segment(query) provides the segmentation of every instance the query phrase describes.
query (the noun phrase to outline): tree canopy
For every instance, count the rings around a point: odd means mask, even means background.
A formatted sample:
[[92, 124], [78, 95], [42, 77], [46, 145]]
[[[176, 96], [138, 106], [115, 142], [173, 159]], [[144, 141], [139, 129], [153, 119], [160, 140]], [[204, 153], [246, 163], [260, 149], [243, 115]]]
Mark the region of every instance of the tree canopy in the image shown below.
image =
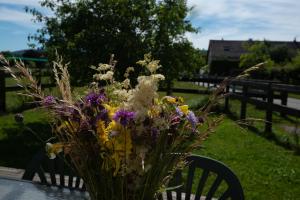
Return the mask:
[[115, 54], [115, 58], [118, 62], [116, 67], [118, 76], [122, 77], [126, 67], [131, 66], [135, 66], [135, 62], [143, 57], [144, 54], [151, 52], [156, 59], [160, 59], [163, 66], [162, 70], [170, 83], [177, 76], [179, 71], [188, 70], [194, 70], [199, 62], [197, 55], [197, 51], [187, 39], [184, 34], [187, 32], [197, 32], [197, 29], [193, 27], [187, 16], [190, 10], [186, 4], [186, 0], [116, 0], [79, 0], [75, 1], [67, 0], [41, 0], [41, 5], [52, 10], [54, 16], [48, 16], [43, 14], [37, 10], [28, 8], [26, 10], [34, 16], [35, 21], [44, 23], [44, 27], [37, 30], [36, 34], [30, 36], [30, 38], [39, 42], [46, 50], [50, 59], [53, 59], [56, 51], [63, 56], [66, 61], [71, 63], [70, 72], [74, 82], [87, 82], [92, 72], [88, 66], [108, 61], [111, 54]]
[[245, 48], [247, 49], [247, 53], [240, 55], [240, 62], [239, 66], [244, 69], [253, 66], [258, 63], [265, 62], [267, 63], [263, 69], [259, 71], [254, 73], [254, 76], [257, 77], [262, 78], [277, 79], [287, 83], [299, 83], [300, 79], [299, 75], [300, 67], [300, 51], [298, 50], [289, 48], [288, 46], [283, 44], [279, 45], [271, 45], [266, 41], [255, 42], [250, 44], [248, 43], [245, 44]]
[[247, 53], [241, 55], [240, 58], [240, 62], [239, 66], [242, 68], [248, 68], [253, 66], [259, 63], [266, 62], [271, 62], [271, 59], [268, 46], [263, 42], [256, 42], [252, 44], [245, 43], [245, 48], [247, 49]]

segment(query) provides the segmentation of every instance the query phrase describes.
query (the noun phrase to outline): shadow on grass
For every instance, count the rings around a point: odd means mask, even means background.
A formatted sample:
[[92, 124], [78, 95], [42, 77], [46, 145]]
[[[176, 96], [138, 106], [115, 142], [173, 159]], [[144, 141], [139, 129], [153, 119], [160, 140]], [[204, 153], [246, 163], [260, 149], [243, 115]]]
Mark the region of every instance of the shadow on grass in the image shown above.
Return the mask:
[[[25, 168], [27, 164], [35, 153], [40, 149], [44, 147], [46, 140], [50, 138], [51, 134], [51, 127], [46, 123], [27, 123], [26, 128], [23, 126], [17, 126], [14, 128], [2, 128], [3, 133], [3, 137], [0, 141], [0, 165], [2, 166], [18, 168]], [[35, 136], [30, 130], [30, 129], [34, 131], [36, 134]]]
[[[244, 124], [239, 124], [241, 127], [246, 128], [251, 132], [257, 135], [265, 138], [268, 140], [274, 141], [276, 144], [290, 150], [294, 150], [294, 153], [298, 155], [300, 155], [300, 146], [293, 144], [288, 140], [284, 140], [276, 135], [274, 132], [266, 132], [258, 129], [258, 128], [251, 124], [243, 125]], [[227, 111], [225, 112], [227, 117], [234, 121], [236, 121], [240, 120], [236, 113], [230, 112], [231, 111]], [[287, 117], [284, 119], [289, 119], [290, 122], [294, 122], [294, 119], [290, 118], [291, 117]]]
[[7, 112], [2, 114], [15, 113], [22, 113], [24, 111], [38, 107], [39, 106], [35, 103], [31, 102], [22, 102], [22, 103], [9, 107], [7, 107], [6, 111]]

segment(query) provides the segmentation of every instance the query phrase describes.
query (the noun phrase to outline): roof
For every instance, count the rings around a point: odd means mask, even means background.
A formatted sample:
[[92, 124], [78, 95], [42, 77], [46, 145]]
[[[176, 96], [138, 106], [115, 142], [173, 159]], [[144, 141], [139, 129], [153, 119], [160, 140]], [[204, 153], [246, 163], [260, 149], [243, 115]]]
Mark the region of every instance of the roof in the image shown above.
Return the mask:
[[[208, 53], [208, 64], [209, 64], [214, 60], [222, 60], [235, 61], [239, 61], [240, 55], [245, 53], [247, 52], [245, 48], [244, 49], [244, 44], [248, 42], [249, 43], [257, 42], [258, 41], [250, 40], [210, 40], [209, 44]], [[277, 46], [284, 45], [292, 49], [300, 49], [300, 42], [294, 41], [263, 41], [272, 46]]]

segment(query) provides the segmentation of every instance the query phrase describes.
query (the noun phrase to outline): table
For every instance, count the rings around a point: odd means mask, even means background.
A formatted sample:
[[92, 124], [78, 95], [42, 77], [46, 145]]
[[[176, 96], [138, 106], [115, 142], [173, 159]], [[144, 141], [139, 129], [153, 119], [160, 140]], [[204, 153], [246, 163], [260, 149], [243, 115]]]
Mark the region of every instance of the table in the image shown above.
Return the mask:
[[61, 188], [54, 186], [47, 186], [32, 182], [28, 181], [11, 179], [9, 178], [0, 177], [0, 200], [59, 200], [89, 200], [88, 192], [82, 192], [74, 190], [70, 190], [67, 188]]
[[[48, 186], [33, 182], [29, 181], [22, 180], [18, 180], [4, 177], [0, 177], [0, 200], [90, 200], [89, 196], [87, 192], [83, 192], [76, 190], [71, 190], [67, 188], [62, 188], [55, 186]], [[163, 200], [167, 200], [166, 193], [163, 193]], [[175, 192], [172, 192], [173, 199], [175, 199]], [[185, 199], [185, 193], [182, 194], [182, 199]], [[192, 194], [190, 199], [194, 199], [194, 195]], [[205, 199], [205, 197], [201, 197], [201, 200]], [[213, 200], [217, 200], [214, 197]]]

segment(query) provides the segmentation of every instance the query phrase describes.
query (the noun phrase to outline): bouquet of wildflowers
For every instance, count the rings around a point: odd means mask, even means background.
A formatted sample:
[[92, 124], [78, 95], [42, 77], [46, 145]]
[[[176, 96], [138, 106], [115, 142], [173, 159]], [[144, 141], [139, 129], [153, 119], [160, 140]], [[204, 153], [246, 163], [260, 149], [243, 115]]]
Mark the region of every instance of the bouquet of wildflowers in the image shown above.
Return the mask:
[[[29, 72], [22, 63], [17, 62], [16, 66], [21, 75], [15, 76], [11, 68], [7, 68], [18, 83], [24, 87], [26, 94], [32, 97], [51, 112], [54, 120], [53, 131], [58, 142], [53, 144], [48, 143], [46, 147], [50, 158], [54, 158], [61, 150], [70, 157], [71, 162], [79, 176], [83, 179], [91, 198], [95, 200], [146, 199], [155, 199], [159, 194], [167, 189], [167, 185], [175, 170], [183, 166], [185, 157], [196, 147], [201, 143], [211, 130], [211, 126], [207, 126], [206, 118], [207, 108], [197, 117], [188, 107], [182, 98], [167, 96], [160, 98], [157, 92], [159, 82], [164, 80], [164, 75], [155, 73], [160, 66], [158, 60], [153, 60], [149, 54], [136, 63], [146, 69], [146, 74], [138, 77], [136, 87], [131, 86], [129, 77], [134, 68], [128, 67], [124, 76], [124, 81], [119, 82], [114, 79], [115, 62], [112, 58], [109, 64], [101, 64], [97, 67], [91, 67], [97, 72], [94, 76], [95, 81], [83, 97], [76, 97], [72, 95], [67, 68], [59, 58], [53, 69], [58, 88], [60, 92], [60, 97], [46, 96]], [[203, 131], [198, 131], [201, 125]], [[107, 84], [100, 85], [103, 81]]]

